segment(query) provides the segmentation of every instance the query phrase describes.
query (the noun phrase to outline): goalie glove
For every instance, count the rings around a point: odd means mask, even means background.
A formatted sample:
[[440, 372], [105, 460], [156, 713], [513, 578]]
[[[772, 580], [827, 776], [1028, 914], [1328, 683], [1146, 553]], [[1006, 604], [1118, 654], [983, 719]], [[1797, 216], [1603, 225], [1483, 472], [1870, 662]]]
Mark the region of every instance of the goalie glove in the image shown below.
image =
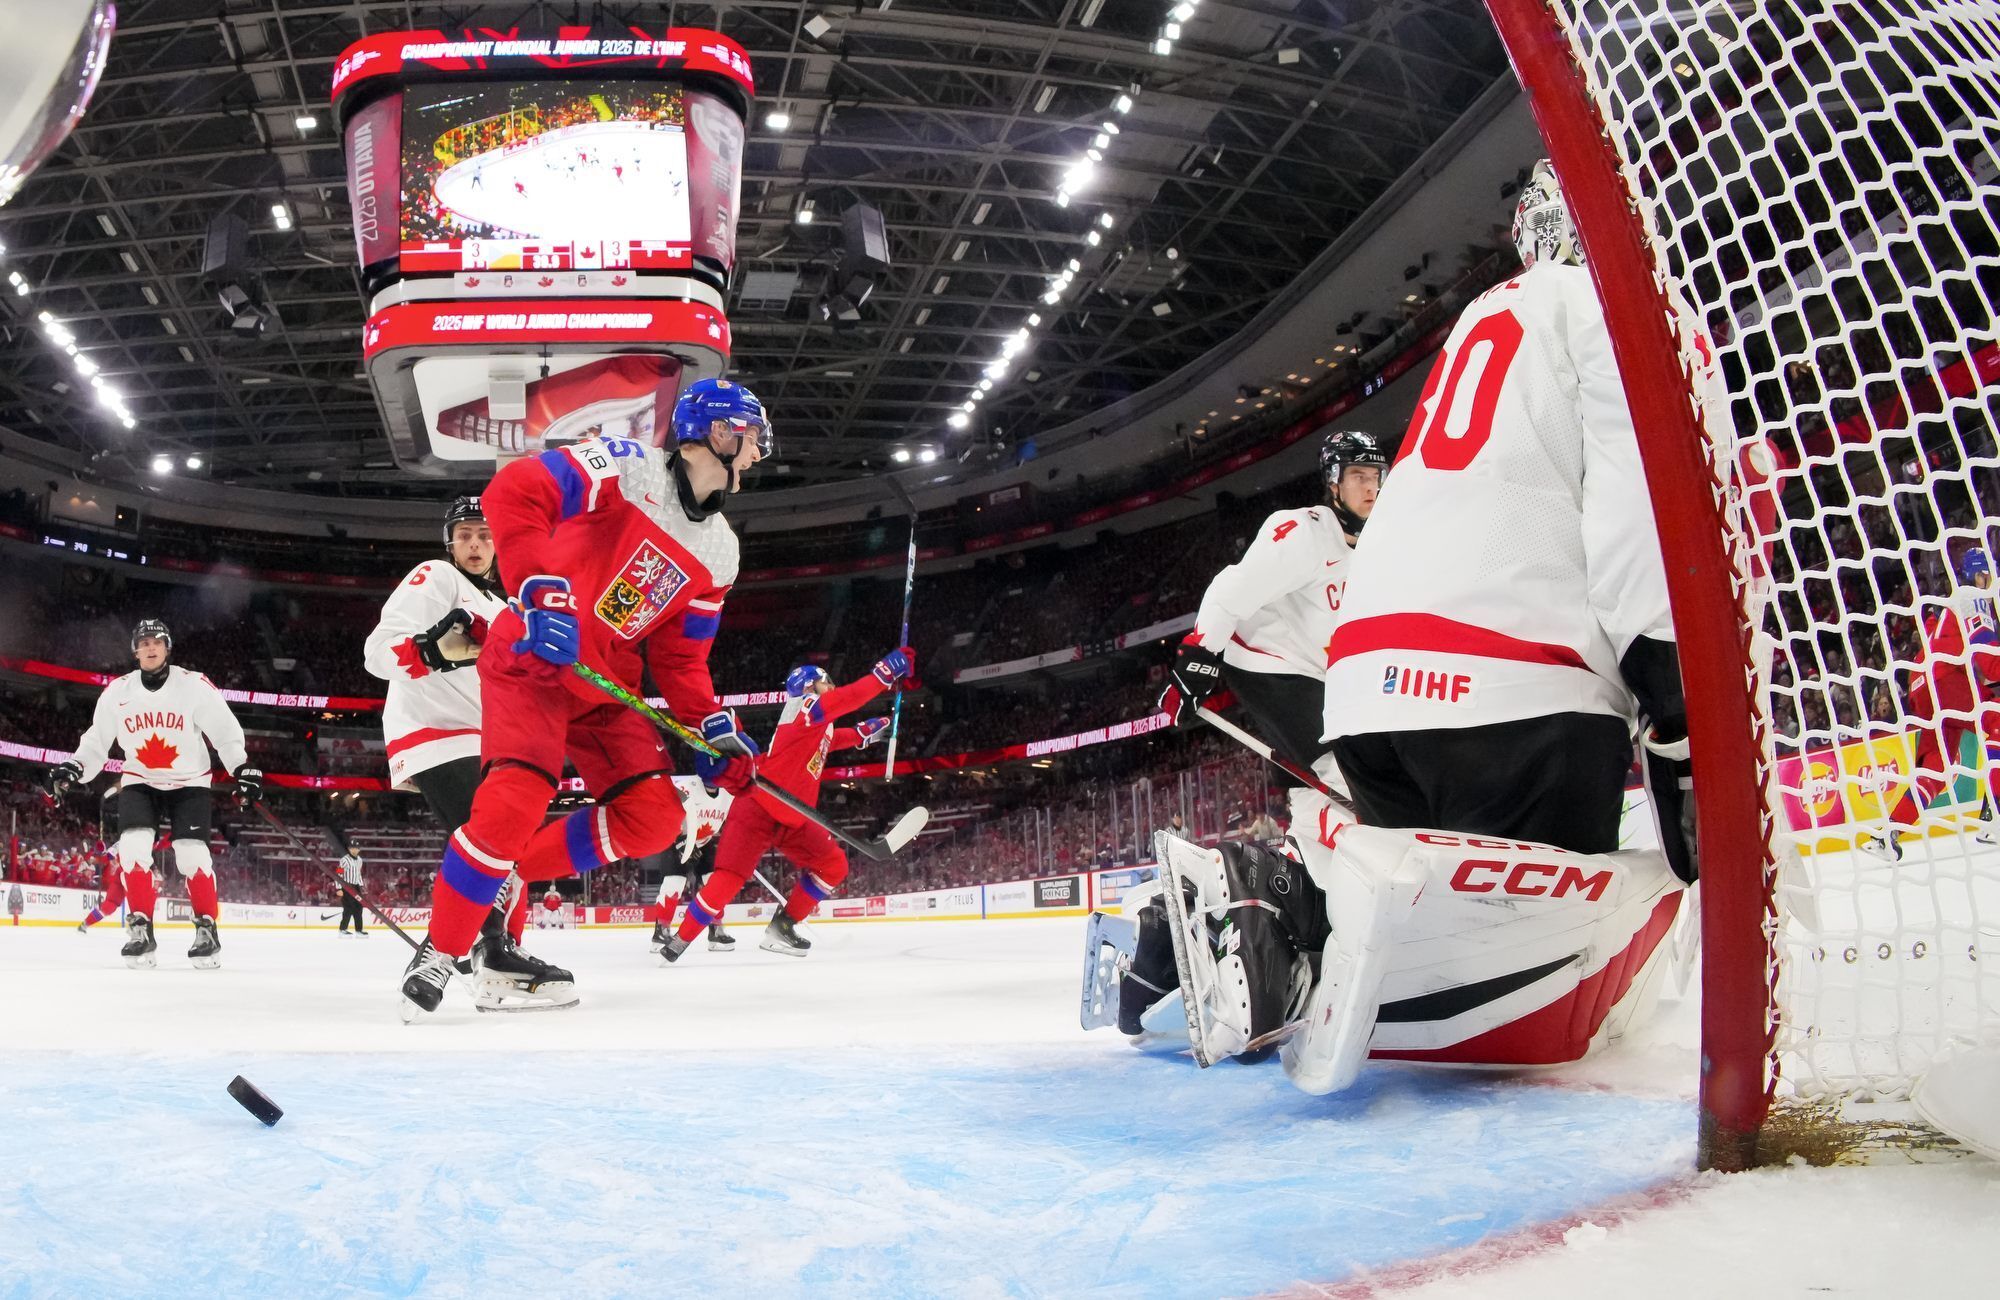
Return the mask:
[[861, 720], [854, 725], [862, 748], [869, 746], [886, 734], [890, 726], [890, 719], [883, 717]]
[[1200, 646], [1191, 635], [1178, 646], [1175, 662], [1169, 670], [1170, 684], [1161, 696], [1160, 707], [1177, 727], [1192, 726], [1197, 719], [1195, 710], [1222, 688], [1222, 662], [1219, 656]]
[[[476, 658], [478, 645], [483, 639], [483, 628], [476, 627], [480, 621], [468, 610], [455, 608], [426, 631], [412, 635], [411, 640], [419, 660], [432, 671], [447, 672], [466, 666]], [[446, 653], [446, 638], [454, 636], [473, 649], [471, 654], [458, 657]]]

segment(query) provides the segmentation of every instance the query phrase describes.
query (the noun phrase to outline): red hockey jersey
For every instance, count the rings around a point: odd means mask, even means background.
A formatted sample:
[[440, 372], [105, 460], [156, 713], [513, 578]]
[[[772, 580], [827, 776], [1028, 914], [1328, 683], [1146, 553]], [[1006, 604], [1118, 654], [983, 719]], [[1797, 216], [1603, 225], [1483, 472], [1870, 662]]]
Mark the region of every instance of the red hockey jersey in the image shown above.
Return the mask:
[[1906, 699], [1910, 713], [1926, 720], [1936, 720], [1941, 713], [1970, 721], [1980, 705], [2000, 701], [2000, 635], [1996, 634], [1995, 603], [1992, 594], [1968, 589], [1958, 592], [1950, 605], [1927, 605], [1922, 612], [1922, 638], [1926, 653], [1926, 670], [1912, 677]]
[[[790, 701], [763, 758], [759, 760], [756, 773], [805, 802], [816, 806], [825, 761], [830, 752], [860, 745], [860, 736], [857, 728], [833, 726], [836, 720], [857, 710], [886, 689], [872, 673], [817, 697], [809, 708], [803, 700]], [[761, 790], [756, 795], [775, 819], [784, 825], [800, 825], [803, 818]]]
[[[511, 463], [497, 472], [481, 498], [503, 572], [514, 589], [533, 574], [557, 575], [569, 579], [581, 627], [581, 662], [636, 690], [639, 684], [641, 644], [646, 642], [657, 685], [677, 719], [692, 726], [718, 707], [707, 662], [724, 599], [738, 572], [738, 540], [720, 513], [694, 523], [679, 506], [669, 452], [629, 440], [601, 436]], [[509, 642], [524, 636], [522, 621], [511, 611], [496, 618], [491, 636]], [[569, 686], [583, 698], [600, 699], [589, 684], [570, 676]]]

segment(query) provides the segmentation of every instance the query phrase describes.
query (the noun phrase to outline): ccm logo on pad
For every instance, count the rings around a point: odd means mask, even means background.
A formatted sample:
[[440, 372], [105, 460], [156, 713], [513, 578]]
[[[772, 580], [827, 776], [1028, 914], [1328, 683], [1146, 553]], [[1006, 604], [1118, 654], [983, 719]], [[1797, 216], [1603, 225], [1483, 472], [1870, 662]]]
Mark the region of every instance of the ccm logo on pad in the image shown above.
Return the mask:
[[1597, 902], [1615, 879], [1615, 873], [1609, 868], [1588, 872], [1574, 864], [1557, 864], [1528, 861], [1513, 863], [1495, 860], [1468, 859], [1462, 862], [1451, 877], [1451, 888], [1457, 892], [1473, 894], [1501, 893], [1515, 897], [1540, 897], [1559, 898], [1578, 895]]
[[1381, 690], [1383, 694], [1457, 705], [1470, 705], [1476, 680], [1471, 674], [1436, 671], [1390, 664], [1385, 669]]

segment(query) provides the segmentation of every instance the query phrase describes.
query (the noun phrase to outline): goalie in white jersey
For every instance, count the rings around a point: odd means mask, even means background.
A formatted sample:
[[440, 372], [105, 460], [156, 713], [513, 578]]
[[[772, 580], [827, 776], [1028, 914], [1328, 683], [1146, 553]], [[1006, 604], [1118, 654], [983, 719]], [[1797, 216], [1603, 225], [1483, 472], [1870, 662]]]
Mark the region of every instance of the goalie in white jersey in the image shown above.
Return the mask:
[[[364, 666], [388, 684], [382, 719], [392, 788], [420, 792], [448, 836], [466, 822], [480, 777], [482, 713], [477, 660], [491, 621], [507, 608], [497, 566], [495, 544], [478, 496], [459, 496], [448, 506], [443, 525], [444, 558], [419, 563], [392, 592], [364, 646]], [[527, 919], [527, 892], [513, 876], [482, 925], [481, 936], [496, 969], [532, 966], [535, 978], [551, 981], [560, 970], [519, 950]], [[472, 975], [470, 956], [457, 964], [461, 974]]]
[[133, 968], [152, 968], [157, 962], [152, 917], [157, 896], [151, 868], [156, 831], [167, 831], [176, 867], [186, 880], [197, 936], [187, 955], [198, 969], [213, 969], [219, 965], [218, 900], [209, 837], [212, 815], [210, 745], [233, 778], [238, 795], [253, 800], [261, 793], [262, 773], [248, 765], [243, 732], [217, 688], [205, 676], [170, 664], [171, 636], [163, 621], [148, 618], [135, 627], [131, 644], [139, 669], [111, 681], [99, 698], [91, 724], [79, 741], [74, 758], [56, 767], [50, 786], [56, 797], [102, 773], [114, 744], [124, 752], [118, 803], [117, 861], [126, 885], [127, 940], [120, 953]]
[[[1346, 1088], [1368, 1057], [1499, 1067], [1571, 1061], [1620, 1033], [1646, 1006], [1693, 857], [1677, 815], [1687, 795], [1685, 717], [1660, 553], [1630, 417], [1601, 314], [1553, 175], [1543, 163], [1524, 192], [1515, 231], [1527, 269], [1470, 306], [1438, 359], [1348, 582], [1327, 676], [1326, 729], [1363, 824], [1346, 826], [1329, 803], [1316, 826], [1295, 821], [1291, 835], [1310, 882], [1283, 861], [1228, 844], [1220, 852], [1161, 838], [1161, 919], [1175, 949], [1177, 998], [1133, 943], [1145, 930], [1098, 923], [1086, 970], [1084, 1022], [1158, 1031], [1180, 1009], [1200, 1063], [1283, 1039], [1285, 1072], [1307, 1092]], [[1615, 852], [1636, 726], [1643, 732], [1665, 852]]]
[[1201, 600], [1194, 628], [1180, 646], [1160, 705], [1180, 726], [1194, 722], [1194, 710], [1226, 687], [1277, 751], [1299, 768], [1311, 770], [1328, 750], [1320, 737], [1326, 651], [1340, 617], [1351, 555], [1381, 488], [1389, 462], [1374, 436], [1363, 431], [1327, 433], [1319, 458], [1326, 504], [1275, 512], [1265, 520], [1240, 560], [1215, 574]]

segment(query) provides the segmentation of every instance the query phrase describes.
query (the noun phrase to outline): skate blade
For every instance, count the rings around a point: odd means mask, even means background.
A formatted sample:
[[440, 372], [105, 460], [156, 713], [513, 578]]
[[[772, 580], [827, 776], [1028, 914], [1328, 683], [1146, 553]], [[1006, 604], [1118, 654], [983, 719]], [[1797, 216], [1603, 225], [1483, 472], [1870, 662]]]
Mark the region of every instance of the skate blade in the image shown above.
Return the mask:
[[407, 1025], [414, 1023], [427, 1013], [423, 1007], [405, 996], [400, 1001], [399, 1012], [402, 1022]]
[[760, 948], [765, 951], [800, 958], [808, 955], [809, 949], [796, 948], [776, 941], [765, 941], [760, 944]]
[[126, 963], [130, 969], [154, 969], [157, 965], [157, 955], [151, 953], [138, 956], [125, 958]]
[[219, 956], [206, 956], [204, 957], [190, 957], [190, 963], [196, 970], [214, 970], [219, 968], [220, 964]]
[[508, 1004], [496, 1004], [483, 1001], [474, 1002], [476, 1010], [482, 1013], [512, 1014], [516, 1013], [553, 1011], [573, 1008], [580, 1003], [580, 998], [572, 992], [567, 1001], [554, 1002], [550, 1001], [525, 1001]]
[[733, 951], [737, 945], [733, 942], [720, 944], [711, 942], [707, 945], [708, 950], [712, 952], [724, 952]]

